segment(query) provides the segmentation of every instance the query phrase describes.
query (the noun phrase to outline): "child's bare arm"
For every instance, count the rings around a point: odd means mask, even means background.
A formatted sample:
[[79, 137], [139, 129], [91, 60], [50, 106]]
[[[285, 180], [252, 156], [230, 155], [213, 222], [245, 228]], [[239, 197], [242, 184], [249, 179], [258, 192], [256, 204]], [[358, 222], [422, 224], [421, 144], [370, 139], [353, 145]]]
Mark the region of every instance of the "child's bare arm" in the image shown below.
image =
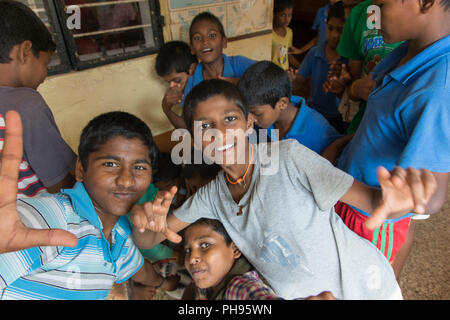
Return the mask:
[[140, 269], [132, 276], [132, 280], [146, 286], [150, 286], [156, 288], [160, 288], [167, 291], [171, 291], [175, 289], [180, 279], [178, 275], [165, 278], [156, 272], [149, 260], [144, 260], [144, 263]]
[[334, 164], [341, 153], [345, 147], [350, 141], [353, 138], [354, 134], [350, 135], [347, 135], [343, 137], [339, 138], [334, 141], [322, 151], [321, 156], [328, 160], [329, 161]]
[[167, 117], [172, 124], [176, 128], [187, 128], [183, 118], [175, 113], [172, 109], [172, 107], [182, 102], [183, 96], [183, 91], [178, 87], [169, 87], [166, 92], [162, 101], [162, 108]]
[[424, 169], [420, 170], [412, 168], [405, 169], [397, 167], [391, 172], [382, 167], [377, 168], [378, 180], [381, 188], [373, 188], [355, 180], [352, 186], [340, 200], [343, 202], [356, 207], [366, 212], [371, 213], [371, 216], [366, 220], [365, 224], [368, 229], [373, 229], [382, 224], [385, 220], [400, 217], [410, 212], [418, 214], [426, 214], [426, 207], [437, 188], [436, 180], [433, 174], [428, 170]]

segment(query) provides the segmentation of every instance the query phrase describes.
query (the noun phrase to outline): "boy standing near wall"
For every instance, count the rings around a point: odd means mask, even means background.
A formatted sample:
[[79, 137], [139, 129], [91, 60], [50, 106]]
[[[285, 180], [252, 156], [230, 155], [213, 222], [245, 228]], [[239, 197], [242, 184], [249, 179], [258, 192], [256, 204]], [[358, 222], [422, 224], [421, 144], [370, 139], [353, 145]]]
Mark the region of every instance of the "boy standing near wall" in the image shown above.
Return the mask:
[[30, 8], [19, 2], [6, 0], [0, 2], [0, 146], [0, 156], [3, 146], [5, 122], [4, 117], [7, 111], [12, 110], [19, 112], [23, 122], [23, 155], [18, 182], [18, 196], [32, 197], [45, 191], [53, 193], [58, 192], [62, 188], [72, 187], [75, 181], [72, 174], [75, 167], [76, 156], [61, 136], [51, 111], [42, 97], [36, 90], [46, 77], [47, 73], [47, 66], [56, 47], [49, 32], [45, 26]]

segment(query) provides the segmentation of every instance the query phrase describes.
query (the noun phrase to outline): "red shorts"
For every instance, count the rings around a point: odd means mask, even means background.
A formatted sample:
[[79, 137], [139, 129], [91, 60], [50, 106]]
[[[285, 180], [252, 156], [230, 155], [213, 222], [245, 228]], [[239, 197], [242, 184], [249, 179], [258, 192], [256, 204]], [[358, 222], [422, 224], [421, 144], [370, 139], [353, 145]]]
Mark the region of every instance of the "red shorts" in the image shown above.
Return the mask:
[[389, 223], [383, 223], [383, 225], [373, 230], [369, 230], [364, 226], [364, 222], [368, 217], [362, 214], [343, 202], [337, 202], [335, 206], [335, 211], [341, 218], [348, 227], [360, 236], [372, 242], [385, 256], [392, 265], [392, 263], [396, 254], [405, 241], [407, 236], [411, 219], [407, 218], [402, 219]]

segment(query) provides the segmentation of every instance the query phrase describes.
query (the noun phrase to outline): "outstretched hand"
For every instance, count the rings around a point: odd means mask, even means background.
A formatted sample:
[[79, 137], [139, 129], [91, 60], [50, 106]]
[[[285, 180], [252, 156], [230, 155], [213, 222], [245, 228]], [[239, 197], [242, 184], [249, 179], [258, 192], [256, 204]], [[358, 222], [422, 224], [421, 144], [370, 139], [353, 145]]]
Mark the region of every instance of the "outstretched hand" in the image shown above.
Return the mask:
[[1, 154], [0, 177], [0, 216], [1, 220], [0, 227], [0, 254], [2, 253], [21, 250], [37, 246], [61, 246], [74, 247], [77, 243], [77, 238], [71, 233], [67, 231], [58, 229], [42, 230], [28, 228], [20, 221], [17, 210], [16, 203], [18, 188], [17, 184], [20, 164], [22, 159], [23, 146], [22, 127], [20, 116], [16, 111], [8, 111], [5, 116], [5, 130], [4, 147]]
[[173, 198], [177, 191], [177, 187], [173, 186], [169, 191], [159, 191], [152, 202], [147, 202], [141, 205], [135, 205], [132, 210], [132, 224], [141, 232], [148, 230], [158, 233], [164, 234], [168, 240], [175, 243], [179, 243], [182, 239], [180, 235], [168, 228], [167, 221], [167, 215]]
[[372, 213], [370, 217], [365, 221], [365, 226], [369, 229], [374, 229], [382, 224], [386, 219], [400, 217], [407, 213], [412, 212], [419, 214], [426, 214], [426, 205], [437, 188], [437, 183], [433, 174], [428, 170], [424, 169], [420, 170], [412, 168], [404, 169], [398, 166], [391, 172], [380, 166], [377, 170], [378, 179], [381, 189], [381, 198], [378, 205]]

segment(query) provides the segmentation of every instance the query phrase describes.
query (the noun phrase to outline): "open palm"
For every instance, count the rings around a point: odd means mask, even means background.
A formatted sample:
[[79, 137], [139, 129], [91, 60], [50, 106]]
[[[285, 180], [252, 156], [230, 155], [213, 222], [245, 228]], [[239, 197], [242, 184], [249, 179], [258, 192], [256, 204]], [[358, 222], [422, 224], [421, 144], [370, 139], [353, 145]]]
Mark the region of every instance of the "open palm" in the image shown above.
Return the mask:
[[21, 250], [37, 246], [67, 246], [72, 247], [77, 244], [77, 238], [71, 233], [67, 231], [58, 229], [40, 230], [28, 228], [20, 221], [17, 210], [16, 204], [16, 200], [18, 189], [17, 183], [19, 171], [19, 166], [22, 159], [23, 146], [22, 131], [22, 126], [20, 116], [16, 111], [8, 111], [5, 117], [5, 132], [4, 147], [1, 154], [0, 173], [0, 254], [7, 252]]

